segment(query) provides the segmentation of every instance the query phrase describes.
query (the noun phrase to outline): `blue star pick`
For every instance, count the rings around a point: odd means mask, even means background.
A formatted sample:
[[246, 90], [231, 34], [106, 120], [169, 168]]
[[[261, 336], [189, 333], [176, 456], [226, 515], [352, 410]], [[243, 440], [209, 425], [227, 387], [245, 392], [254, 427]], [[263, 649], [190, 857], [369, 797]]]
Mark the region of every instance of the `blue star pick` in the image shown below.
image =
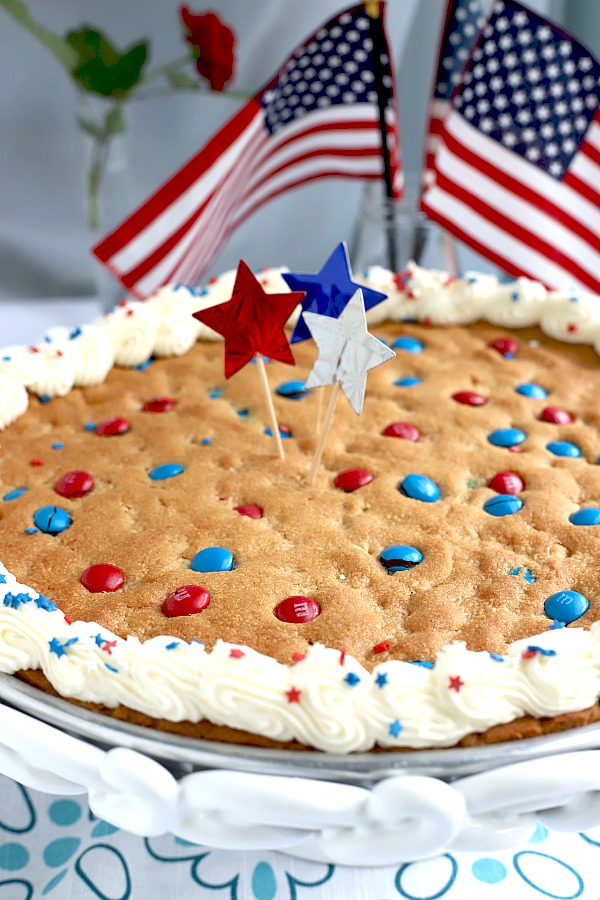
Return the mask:
[[[339, 316], [358, 289], [362, 290], [366, 311], [386, 299], [387, 295], [354, 282], [351, 270], [346, 244], [342, 241], [332, 253], [319, 272], [315, 274], [293, 273], [282, 273], [283, 278], [292, 291], [305, 291], [306, 295], [302, 302], [302, 312], [312, 312], [335, 318]], [[311, 338], [311, 334], [301, 313], [292, 335], [291, 344]]]

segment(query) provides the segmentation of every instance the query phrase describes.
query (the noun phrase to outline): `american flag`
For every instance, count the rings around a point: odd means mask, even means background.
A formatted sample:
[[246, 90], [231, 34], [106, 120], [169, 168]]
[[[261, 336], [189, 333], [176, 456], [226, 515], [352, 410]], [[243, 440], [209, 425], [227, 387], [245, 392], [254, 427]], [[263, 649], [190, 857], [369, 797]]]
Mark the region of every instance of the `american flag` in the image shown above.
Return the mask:
[[134, 296], [144, 298], [160, 285], [171, 282], [196, 284], [222, 250], [232, 232], [257, 209], [281, 193], [317, 178], [336, 176], [366, 179], [382, 179], [385, 172], [378, 102], [383, 102], [389, 159], [394, 195], [401, 196], [402, 183], [392, 74], [387, 47], [378, 54], [384, 68], [379, 98], [374, 74], [372, 28], [363, 4], [341, 13], [318, 30], [286, 60], [279, 73], [190, 160], [92, 251]]
[[422, 197], [422, 207], [426, 214], [483, 255], [513, 274], [525, 274], [551, 287], [576, 287], [600, 292], [600, 64], [586, 48], [563, 31], [513, 0], [495, 0], [490, 19], [478, 40], [444, 124], [434, 164], [435, 182]]
[[448, 0], [444, 27], [442, 32], [438, 62], [432, 96], [429, 106], [429, 121], [425, 141], [425, 159], [423, 175], [423, 188], [428, 187], [434, 179], [434, 157], [438, 146], [444, 118], [449, 109], [451, 94], [460, 82], [462, 73], [485, 21], [485, 8], [489, 5], [488, 0]]

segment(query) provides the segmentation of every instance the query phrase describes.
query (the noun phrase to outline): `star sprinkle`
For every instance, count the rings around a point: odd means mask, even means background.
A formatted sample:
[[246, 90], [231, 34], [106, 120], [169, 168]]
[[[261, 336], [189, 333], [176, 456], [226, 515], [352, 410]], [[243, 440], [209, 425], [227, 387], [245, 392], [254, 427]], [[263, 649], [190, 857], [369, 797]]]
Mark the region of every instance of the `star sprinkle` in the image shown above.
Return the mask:
[[382, 342], [370, 334], [367, 329], [363, 291], [359, 288], [349, 301], [338, 318], [311, 312], [304, 313], [306, 323], [319, 349], [319, 356], [305, 384], [307, 388], [339, 383], [355, 412], [360, 415], [363, 406], [367, 372], [393, 358], [396, 354]]
[[285, 694], [289, 703], [299, 703], [302, 691], [296, 687], [292, 687], [284, 693]]
[[356, 673], [350, 672], [345, 677], [343, 680], [351, 687], [355, 687], [359, 683], [361, 679]]
[[12, 594], [10, 591], [4, 596], [3, 605], [14, 609], [18, 609], [20, 605], [31, 601], [32, 597], [25, 593]]
[[389, 728], [389, 735], [393, 737], [398, 737], [401, 733], [403, 729], [401, 722], [399, 720], [395, 720], [390, 723]]
[[230, 651], [229, 655], [230, 657], [235, 659], [239, 659], [244, 658], [245, 654], [241, 649], [237, 648], [232, 648]]
[[302, 303], [302, 313], [292, 334], [291, 342], [295, 343], [310, 338], [311, 332], [304, 319], [304, 313], [308, 312], [334, 318], [338, 318], [359, 287], [363, 290], [365, 309], [369, 309], [386, 299], [387, 295], [354, 283], [346, 245], [343, 241], [334, 250], [319, 272], [315, 274], [291, 273], [282, 273], [283, 279], [293, 291], [304, 291], [306, 295]]
[[458, 676], [449, 676], [449, 682], [448, 689], [453, 690], [459, 693], [461, 689], [464, 685], [464, 681]]
[[380, 672], [377, 675], [375, 679], [375, 683], [378, 687], [382, 688], [388, 684], [388, 674]]
[[52, 638], [49, 642], [50, 652], [55, 654], [59, 658], [67, 655], [66, 645], [60, 642], [60, 640], [56, 638]]
[[284, 330], [285, 323], [304, 296], [303, 292], [276, 294], [266, 292], [245, 262], [240, 260], [231, 300], [193, 313], [196, 319], [223, 336], [225, 340], [225, 378], [229, 378], [250, 362], [257, 352], [290, 365], [295, 364]]

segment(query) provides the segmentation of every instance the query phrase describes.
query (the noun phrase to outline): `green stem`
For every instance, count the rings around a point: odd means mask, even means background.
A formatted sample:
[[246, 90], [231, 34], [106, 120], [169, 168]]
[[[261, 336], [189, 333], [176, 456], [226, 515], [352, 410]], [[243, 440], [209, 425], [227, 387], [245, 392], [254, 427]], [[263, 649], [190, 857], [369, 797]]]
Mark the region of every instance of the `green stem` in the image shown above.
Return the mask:
[[183, 65], [187, 65], [193, 61], [190, 52], [184, 56], [170, 63], [165, 64], [147, 72], [144, 75], [144, 83], [169, 74], [172, 71], [178, 71]]
[[110, 154], [113, 136], [118, 132], [115, 128], [114, 122], [122, 113], [122, 100], [113, 100], [107, 107], [104, 119], [93, 121], [94, 133], [89, 132], [91, 141], [91, 157], [87, 175], [86, 191], [87, 211], [87, 223], [90, 231], [98, 231], [100, 223], [99, 196]]

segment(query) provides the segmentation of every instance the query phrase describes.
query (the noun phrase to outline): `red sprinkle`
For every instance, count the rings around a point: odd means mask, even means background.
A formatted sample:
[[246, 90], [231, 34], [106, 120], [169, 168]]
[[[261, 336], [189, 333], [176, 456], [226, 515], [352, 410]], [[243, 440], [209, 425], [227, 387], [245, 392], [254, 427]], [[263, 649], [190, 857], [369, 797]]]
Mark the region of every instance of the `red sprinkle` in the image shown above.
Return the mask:
[[175, 408], [177, 402], [173, 399], [168, 397], [157, 397], [147, 402], [143, 407], [143, 411], [155, 413], [161, 413], [169, 411]]
[[294, 687], [292, 687], [287, 691], [285, 693], [289, 703], [299, 703], [302, 691]]
[[73, 624], [73, 620], [69, 618], [69, 617], [65, 615], [64, 618], [64, 620], [68, 626]]
[[306, 653], [298, 652], [293, 652], [292, 655], [292, 660], [295, 662], [299, 662], [303, 661], [306, 657]]
[[334, 480], [334, 483], [336, 487], [346, 492], [352, 492], [368, 484], [373, 481], [374, 477], [373, 473], [368, 470], [359, 468], [344, 471], [338, 474]]
[[116, 417], [112, 417], [97, 424], [95, 430], [98, 435], [103, 435], [107, 436], [125, 434], [130, 428], [130, 421], [124, 417], [118, 416]]
[[454, 690], [458, 693], [464, 684], [464, 682], [460, 676], [449, 676], [449, 682], [448, 689]]
[[503, 356], [510, 355], [508, 356], [513, 356], [517, 354], [519, 347], [517, 340], [511, 336], [506, 336], [497, 338], [488, 345], [490, 348], [494, 349]]
[[108, 655], [112, 655], [112, 649], [117, 646], [117, 640], [112, 641], [104, 640], [102, 647], [102, 650], [106, 652]]
[[56, 482], [53, 489], [61, 496], [69, 498], [77, 498], [82, 497], [91, 492], [94, 488], [94, 481], [92, 476], [87, 472], [80, 470], [75, 470], [63, 474]]
[[373, 647], [373, 652], [377, 654], [386, 652], [391, 647], [391, 642], [387, 641], [384, 641], [377, 644]]
[[537, 652], [533, 650], [529, 650], [522, 653], [522, 658], [525, 659], [531, 659], [536, 657], [537, 653]]
[[573, 323], [569, 323], [566, 329], [568, 333], [575, 333], [577, 330], [577, 325]]
[[508, 448], [509, 451], [515, 453], [521, 453], [523, 449], [520, 445], [513, 445], [509, 447]]
[[517, 473], [510, 471], [502, 471], [493, 476], [488, 483], [488, 487], [497, 492], [503, 494], [517, 495], [525, 489], [525, 484], [523, 480]]
[[[262, 508], [252, 504], [242, 504], [234, 508], [234, 511], [238, 512], [240, 515], [248, 517], [252, 519], [261, 519], [263, 516], [263, 512]], [[225, 499], [224, 497], [219, 499]]]
[[452, 394], [452, 399], [461, 404], [472, 406], [480, 406], [484, 405], [488, 402], [488, 398], [476, 392], [470, 391], [460, 391]]
[[286, 598], [279, 603], [273, 610], [275, 616], [281, 621], [288, 623], [304, 623], [312, 620], [318, 616], [321, 612], [321, 608], [313, 599], [299, 595], [295, 595]]
[[388, 425], [381, 433], [382, 435], [400, 438], [413, 442], [417, 442], [420, 438], [420, 430], [415, 426], [406, 422], [395, 422]]
[[177, 617], [191, 615], [203, 611], [210, 603], [210, 594], [204, 587], [196, 585], [185, 585], [178, 588], [167, 596], [163, 604], [162, 609], [163, 613], [168, 617]]
[[80, 580], [86, 589], [92, 593], [113, 592], [118, 590], [125, 584], [125, 576], [121, 569], [112, 564], [99, 563], [91, 566], [82, 573]]
[[339, 662], [341, 666], [344, 666], [346, 657], [346, 652], [347, 652], [345, 648], [342, 648], [340, 652], [340, 658]]
[[236, 659], [240, 659], [244, 657], [245, 655], [244, 651], [238, 648], [234, 648], [230, 650], [230, 657]]
[[30, 460], [30, 466], [34, 467], [38, 467], [43, 465], [44, 464], [42, 460], [38, 458], [33, 458], [35, 459]]
[[540, 420], [556, 424], [569, 424], [574, 421], [573, 416], [567, 411], [561, 408], [551, 406], [543, 408], [539, 416]]

